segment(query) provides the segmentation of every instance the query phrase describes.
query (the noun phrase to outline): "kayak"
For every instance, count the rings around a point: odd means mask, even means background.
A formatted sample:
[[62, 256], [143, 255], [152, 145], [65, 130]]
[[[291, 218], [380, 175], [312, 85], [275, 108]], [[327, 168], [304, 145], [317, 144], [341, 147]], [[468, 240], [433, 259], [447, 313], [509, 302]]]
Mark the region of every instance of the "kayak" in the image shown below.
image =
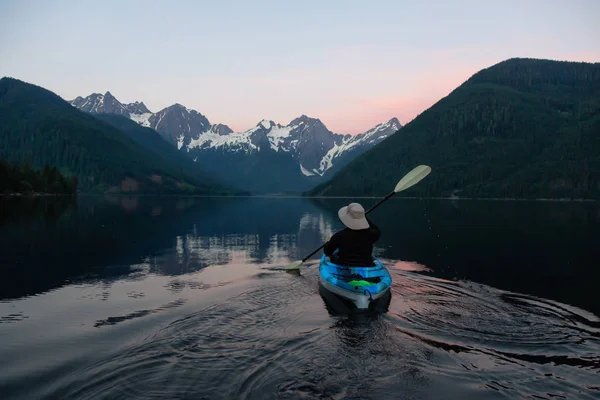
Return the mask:
[[389, 272], [383, 263], [375, 258], [373, 266], [350, 266], [338, 265], [332, 262], [327, 256], [323, 255], [320, 260], [319, 271], [320, 277], [319, 279], [322, 286], [329, 291], [337, 295], [354, 303], [357, 309], [368, 309], [370, 304], [376, 300], [389, 293], [392, 282]]

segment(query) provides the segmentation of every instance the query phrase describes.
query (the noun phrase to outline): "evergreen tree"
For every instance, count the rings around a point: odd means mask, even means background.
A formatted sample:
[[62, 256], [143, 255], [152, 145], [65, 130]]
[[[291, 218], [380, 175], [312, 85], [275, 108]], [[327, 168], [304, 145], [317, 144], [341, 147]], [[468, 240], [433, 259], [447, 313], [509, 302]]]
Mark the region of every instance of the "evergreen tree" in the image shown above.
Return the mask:
[[78, 180], [76, 176], [72, 176], [68, 179], [61, 174], [56, 167], [50, 167], [46, 164], [42, 170], [36, 170], [31, 167], [31, 163], [26, 160], [22, 166], [14, 163], [11, 167], [4, 160], [0, 159], [0, 192], [5, 194], [16, 193], [29, 194], [33, 192], [41, 193], [62, 194], [75, 194], [78, 186]]

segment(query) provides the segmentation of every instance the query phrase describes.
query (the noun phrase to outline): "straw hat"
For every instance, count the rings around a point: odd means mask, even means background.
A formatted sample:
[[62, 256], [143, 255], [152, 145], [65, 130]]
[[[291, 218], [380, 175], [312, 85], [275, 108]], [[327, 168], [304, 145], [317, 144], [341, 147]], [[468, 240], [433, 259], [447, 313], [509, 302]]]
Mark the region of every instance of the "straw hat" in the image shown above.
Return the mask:
[[350, 229], [355, 230], [360, 230], [369, 228], [369, 224], [365, 217], [365, 210], [360, 204], [356, 203], [351, 203], [347, 206], [343, 207], [338, 211], [338, 215], [343, 224]]

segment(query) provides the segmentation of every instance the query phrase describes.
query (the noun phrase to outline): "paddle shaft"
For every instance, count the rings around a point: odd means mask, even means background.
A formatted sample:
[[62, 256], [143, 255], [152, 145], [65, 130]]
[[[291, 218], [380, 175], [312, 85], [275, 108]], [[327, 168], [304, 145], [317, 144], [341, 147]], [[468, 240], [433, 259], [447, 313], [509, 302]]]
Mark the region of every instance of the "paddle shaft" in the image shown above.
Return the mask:
[[[379, 206], [384, 202], [393, 196], [393, 195], [397, 192], [393, 191], [383, 198], [377, 203], [368, 210], [365, 213], [365, 215], [369, 214], [372, 211]], [[316, 249], [306, 257], [302, 259], [302, 263], [306, 261], [325, 246], [326, 242], [320, 246], [320, 247]]]

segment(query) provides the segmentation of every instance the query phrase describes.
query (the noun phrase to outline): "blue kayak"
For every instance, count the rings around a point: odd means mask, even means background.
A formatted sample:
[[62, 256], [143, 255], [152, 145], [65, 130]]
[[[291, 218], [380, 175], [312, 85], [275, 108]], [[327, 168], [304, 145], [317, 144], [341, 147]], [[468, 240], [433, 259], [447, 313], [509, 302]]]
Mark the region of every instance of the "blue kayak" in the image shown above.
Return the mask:
[[327, 290], [353, 302], [358, 309], [367, 309], [371, 303], [389, 292], [392, 282], [391, 277], [386, 267], [377, 259], [374, 260], [373, 266], [348, 266], [338, 265], [332, 262], [327, 256], [323, 255], [321, 258], [319, 267], [320, 277], [320, 282]]

